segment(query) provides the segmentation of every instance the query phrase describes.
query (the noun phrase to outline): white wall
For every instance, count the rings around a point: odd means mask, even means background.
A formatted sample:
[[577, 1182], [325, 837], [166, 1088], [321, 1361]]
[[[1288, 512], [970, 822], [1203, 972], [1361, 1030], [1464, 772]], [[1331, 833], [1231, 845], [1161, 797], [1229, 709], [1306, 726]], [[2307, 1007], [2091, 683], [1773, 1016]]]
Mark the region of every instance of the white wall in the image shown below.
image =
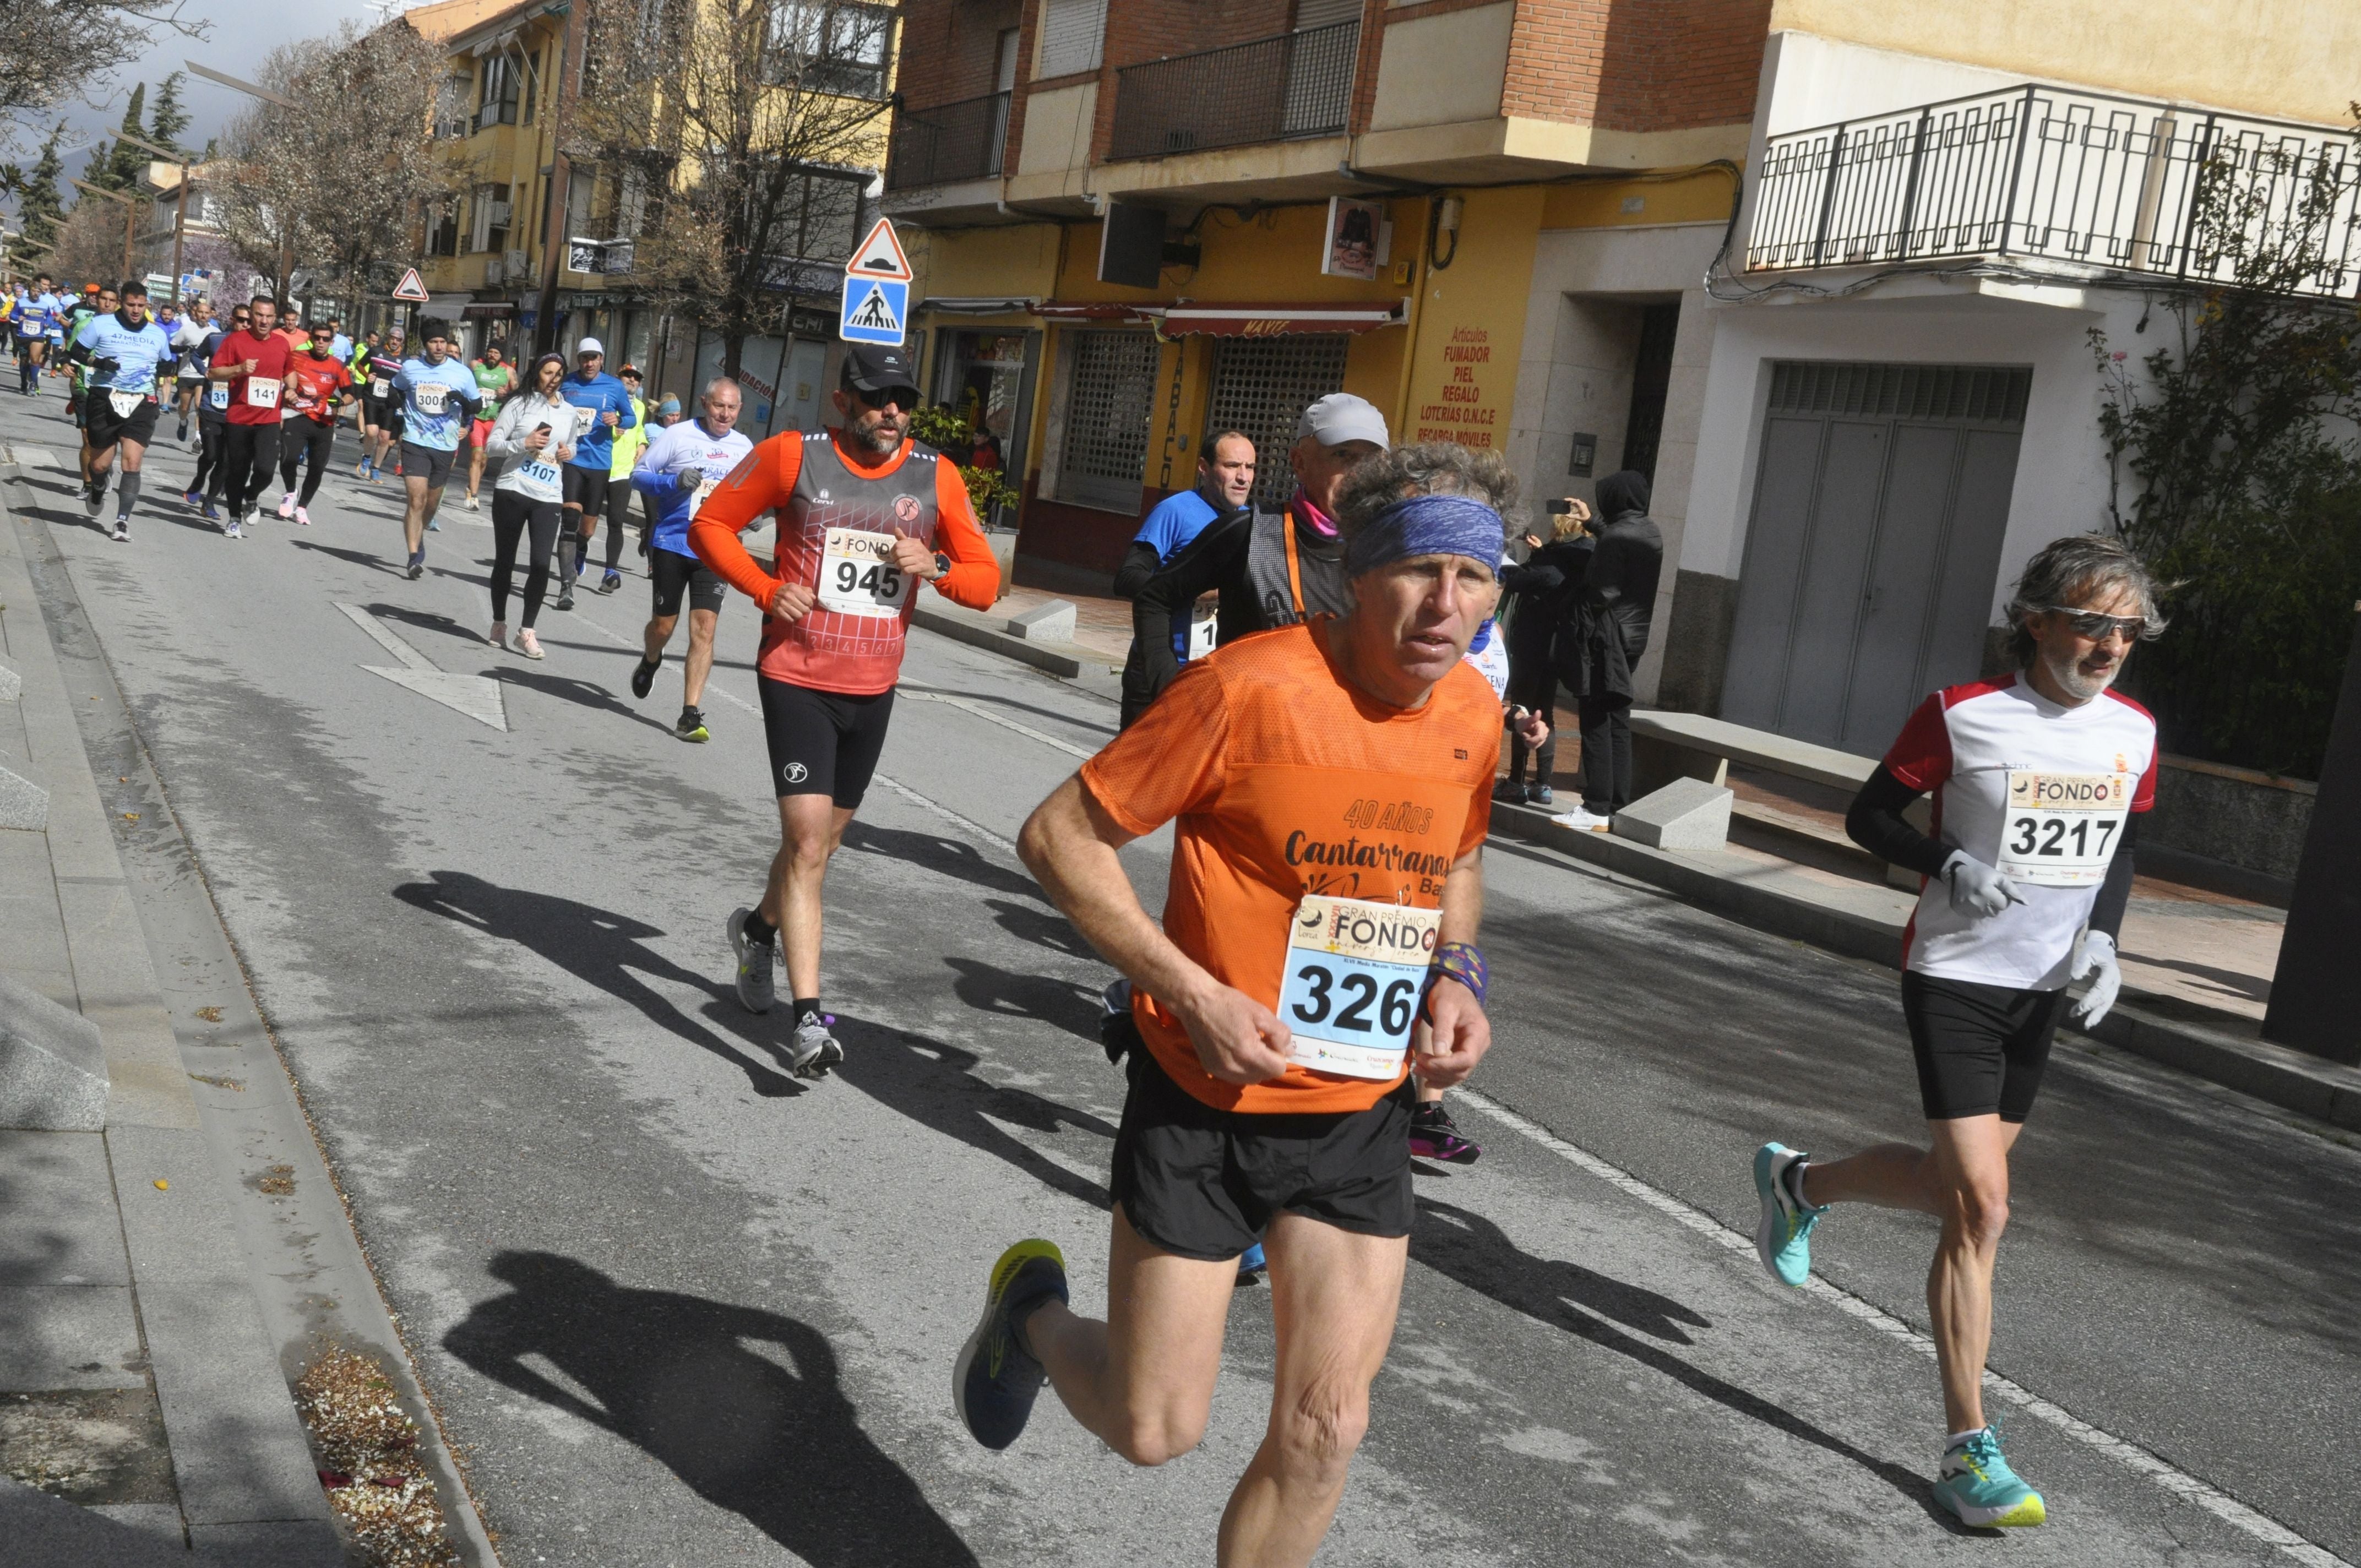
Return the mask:
[[2134, 330], [2144, 306], [2138, 295], [2094, 289], [2079, 294], [2085, 308], [2072, 309], [1960, 291], [1943, 297], [1717, 305], [1697, 461], [1679, 562], [1684, 569], [1737, 578], [1741, 569], [1772, 361], [1781, 359], [2032, 367], [2033, 374], [1999, 576], [1991, 589], [1993, 620], [2025, 560], [2052, 539], [2107, 523], [2108, 479], [2097, 422], [2103, 387], [2085, 335], [2092, 325], [2103, 326], [2114, 346], [2137, 358], [2171, 328], [2168, 313], [2156, 311], [2146, 335]]

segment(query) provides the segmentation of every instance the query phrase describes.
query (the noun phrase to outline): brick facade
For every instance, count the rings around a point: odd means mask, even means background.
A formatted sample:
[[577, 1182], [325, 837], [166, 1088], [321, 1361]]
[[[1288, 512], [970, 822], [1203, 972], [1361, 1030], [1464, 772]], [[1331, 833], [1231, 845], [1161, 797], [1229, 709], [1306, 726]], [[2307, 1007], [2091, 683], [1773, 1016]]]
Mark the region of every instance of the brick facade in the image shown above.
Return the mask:
[[1742, 123], [1751, 119], [1771, 14], [1771, 0], [1520, 0], [1504, 87], [1504, 114], [1621, 131], [1647, 132]]
[[1016, 0], [915, 0], [903, 9], [896, 85], [911, 108], [920, 110], [984, 95], [994, 91], [998, 36], [1003, 29], [1020, 26], [1024, 5]]

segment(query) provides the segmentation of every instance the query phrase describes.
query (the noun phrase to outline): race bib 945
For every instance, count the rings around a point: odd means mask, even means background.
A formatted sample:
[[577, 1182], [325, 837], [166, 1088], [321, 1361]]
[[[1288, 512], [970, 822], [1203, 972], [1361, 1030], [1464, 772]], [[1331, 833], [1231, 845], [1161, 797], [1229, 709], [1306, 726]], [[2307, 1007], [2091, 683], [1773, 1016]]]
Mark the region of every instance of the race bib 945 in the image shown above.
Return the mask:
[[830, 528], [826, 531], [817, 598], [823, 607], [840, 613], [873, 617], [897, 616], [909, 598], [915, 580], [894, 564], [893, 555], [899, 535], [847, 528]]
[[1415, 1019], [1419, 994], [1438, 939], [1440, 910], [1307, 894], [1291, 919], [1278, 1014], [1291, 1031], [1290, 1059], [1312, 1070], [1383, 1081], [1399, 1075]]
[[2092, 886], [2103, 881], [2128, 812], [2132, 778], [2128, 773], [2061, 773], [2014, 769], [2007, 774], [2006, 797], [1997, 866], [2004, 875], [2032, 885], [2065, 887]]

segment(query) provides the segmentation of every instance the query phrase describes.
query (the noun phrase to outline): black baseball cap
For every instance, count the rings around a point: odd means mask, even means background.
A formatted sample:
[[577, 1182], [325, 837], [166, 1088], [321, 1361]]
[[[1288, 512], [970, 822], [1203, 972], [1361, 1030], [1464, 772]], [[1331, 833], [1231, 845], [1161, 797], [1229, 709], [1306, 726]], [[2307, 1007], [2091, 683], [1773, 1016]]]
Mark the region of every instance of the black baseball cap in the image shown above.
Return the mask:
[[873, 394], [903, 389], [910, 394], [907, 405], [917, 401], [917, 380], [905, 351], [898, 346], [866, 344], [848, 344], [842, 364], [841, 379], [844, 386]]

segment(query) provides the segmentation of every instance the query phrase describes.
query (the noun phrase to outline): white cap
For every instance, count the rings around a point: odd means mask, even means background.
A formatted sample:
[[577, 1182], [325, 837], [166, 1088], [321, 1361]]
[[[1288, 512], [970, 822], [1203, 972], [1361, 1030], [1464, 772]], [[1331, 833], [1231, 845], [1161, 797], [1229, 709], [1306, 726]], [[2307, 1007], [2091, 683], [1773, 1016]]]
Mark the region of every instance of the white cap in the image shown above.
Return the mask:
[[575, 351], [577, 357], [584, 355], [595, 354], [603, 356], [603, 346], [598, 339], [587, 336], [579, 341]]
[[1371, 443], [1382, 449], [1390, 448], [1389, 435], [1382, 414], [1363, 398], [1340, 392], [1323, 396], [1307, 406], [1299, 419], [1296, 433], [1298, 439], [1310, 435], [1325, 446], [1336, 446], [1356, 441]]

